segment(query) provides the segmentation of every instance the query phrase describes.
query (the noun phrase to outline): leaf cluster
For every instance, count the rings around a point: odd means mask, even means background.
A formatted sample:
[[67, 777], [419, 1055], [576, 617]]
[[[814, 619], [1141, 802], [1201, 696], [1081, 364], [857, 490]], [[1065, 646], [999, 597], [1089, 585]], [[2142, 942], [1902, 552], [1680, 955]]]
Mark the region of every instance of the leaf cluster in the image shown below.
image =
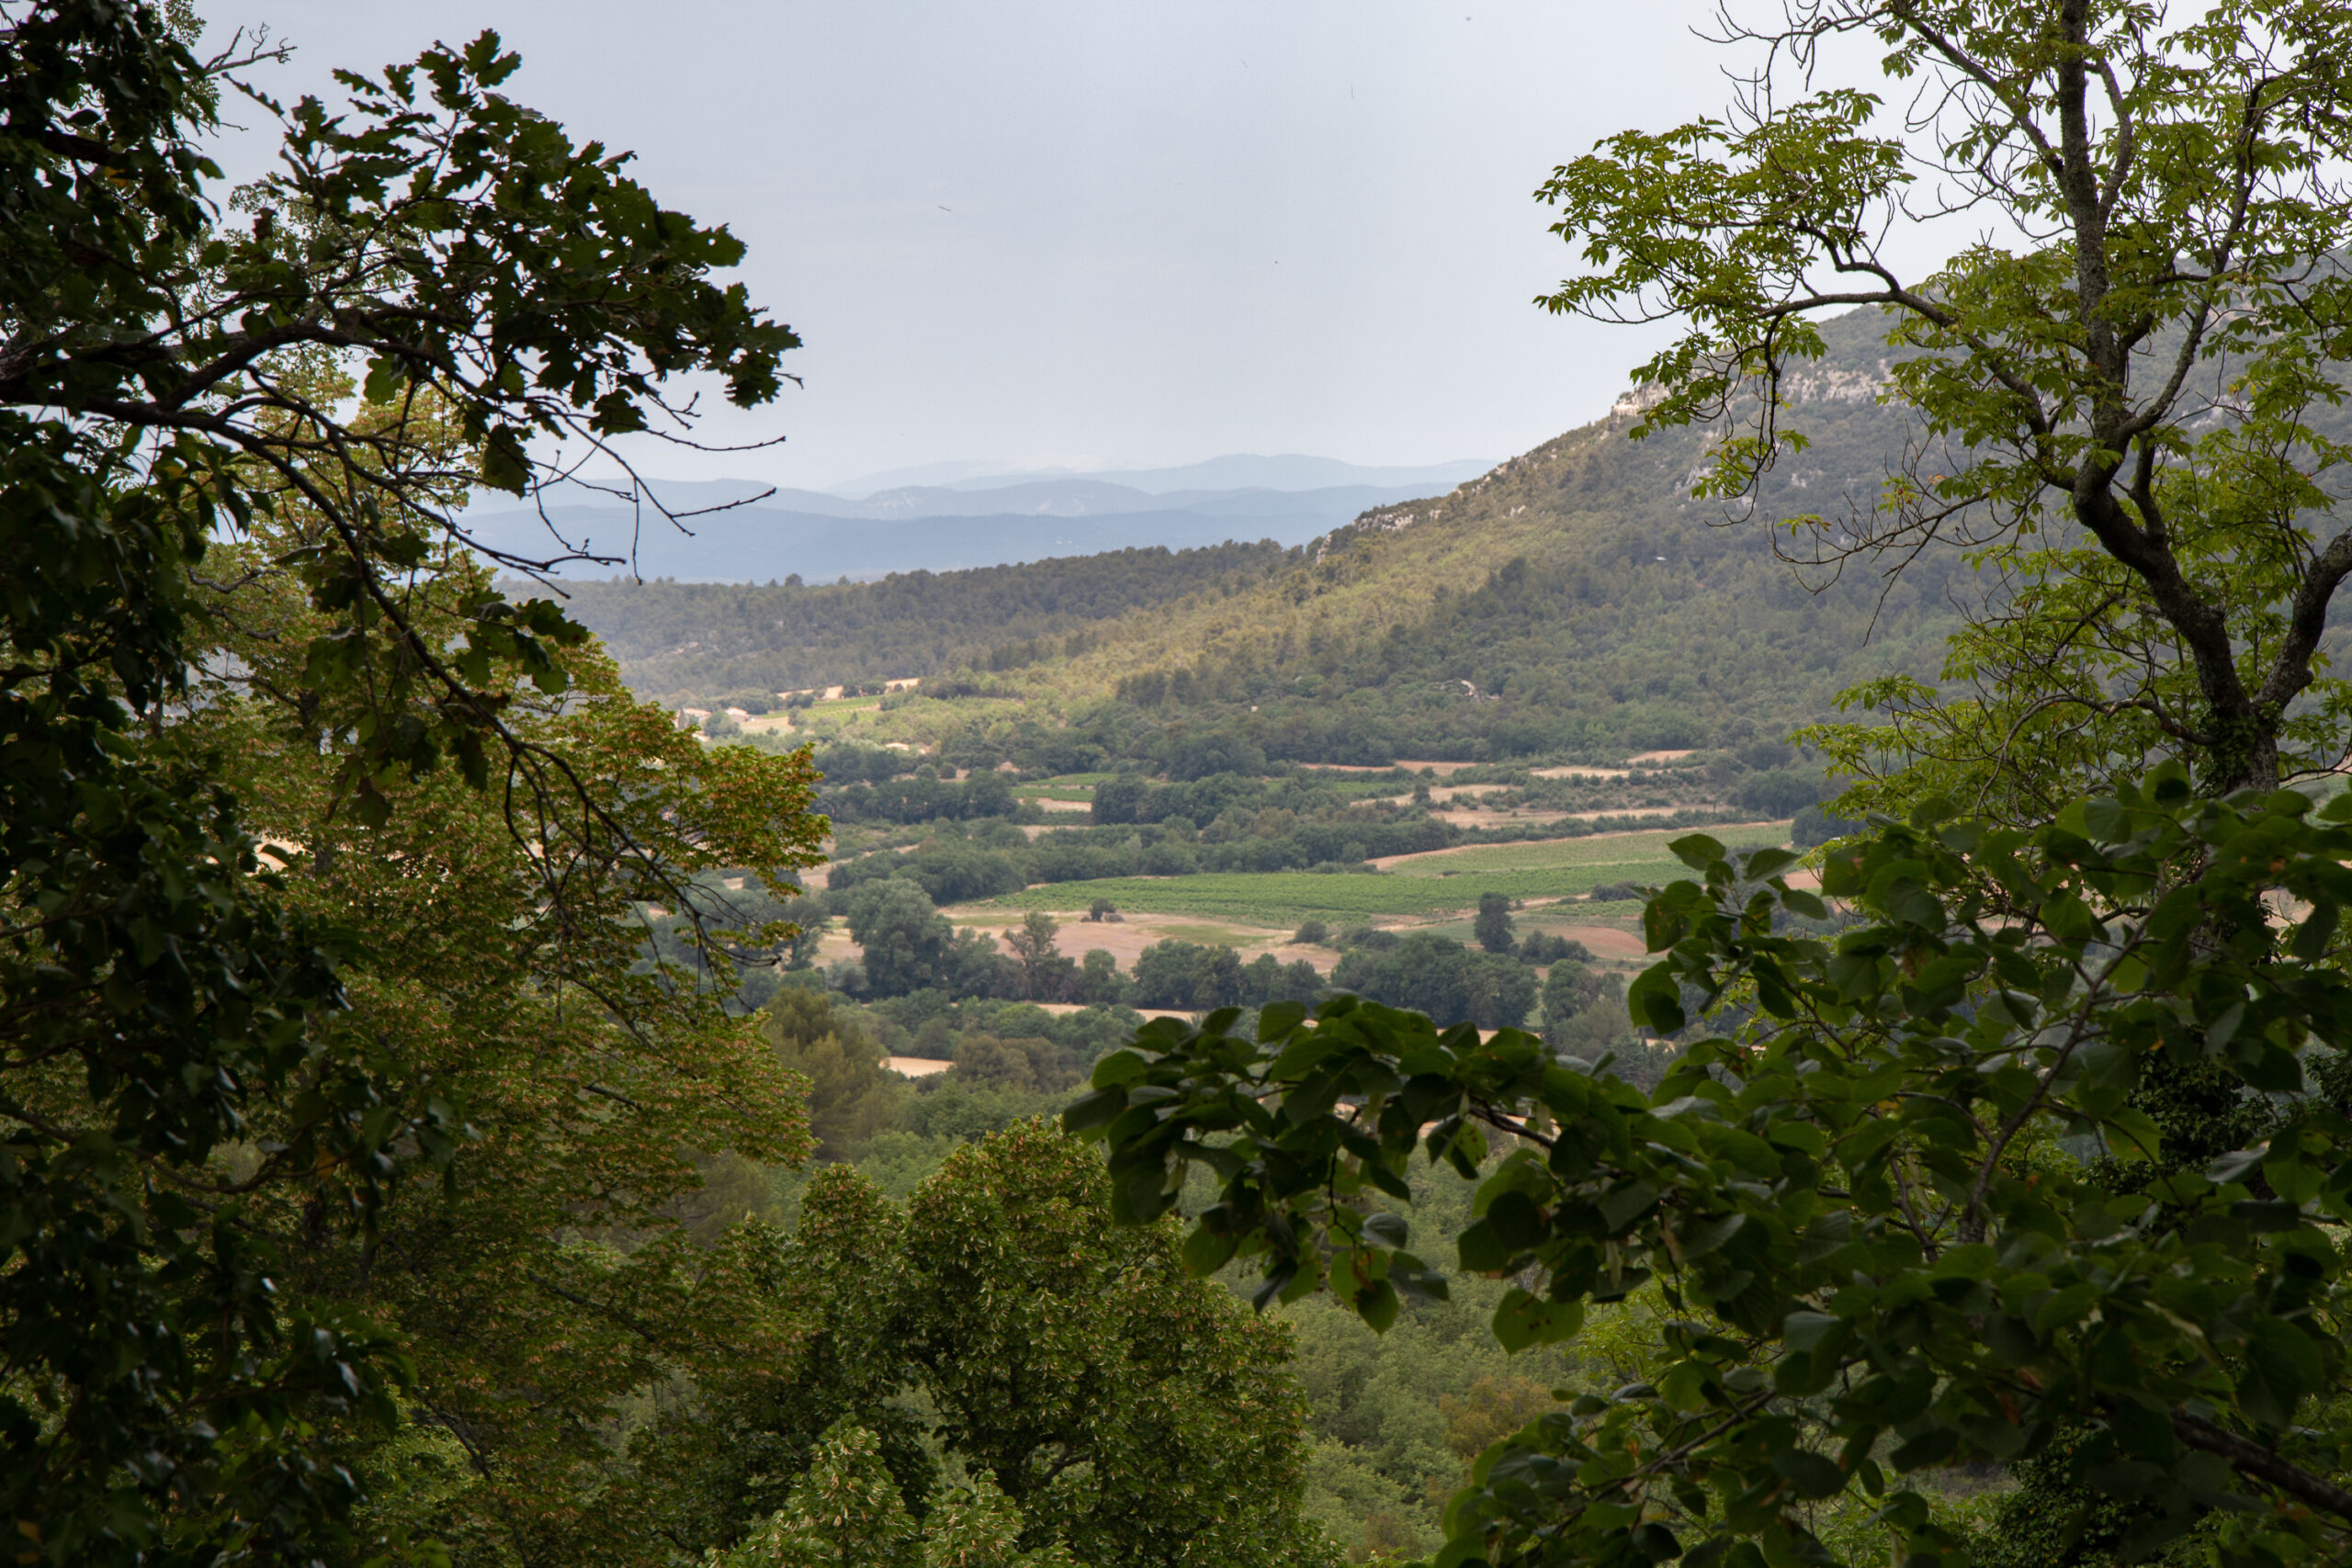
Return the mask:
[[[2074, 1428], [2073, 1477], [2140, 1510], [2135, 1542], [2154, 1546], [2211, 1508], [2233, 1519], [2240, 1549], [2286, 1562], [2352, 1528], [2352, 1499], [2333, 1484], [2352, 1437], [2336, 1427], [2345, 1264], [2333, 1229], [2352, 1216], [2351, 1122], [2307, 1092], [2305, 1061], [2345, 1039], [2352, 997], [2332, 958], [2352, 829], [2292, 792], [2203, 801], [2175, 768], [2026, 834], [1927, 813], [1880, 824], [1831, 856], [1822, 886], [1869, 917], [1831, 942], [1775, 930], [1777, 910], [1819, 918], [1816, 896], [1788, 885], [1786, 851], [1734, 857], [1699, 835], [1678, 848], [1705, 880], [1676, 883], [1645, 913], [1657, 963], [1628, 998], [1637, 1023], [1682, 1032], [1711, 1012], [1745, 1019], [1740, 1034], [1696, 1039], [1649, 1096], [1507, 1031], [1491, 1041], [1350, 1001], [1262, 1013], [1256, 1040], [1157, 1023], [1103, 1064], [1069, 1123], [1107, 1143], [1123, 1215], [1164, 1213], [1187, 1166], [1205, 1166], [1222, 1184], [1186, 1247], [1196, 1268], [1261, 1256], [1266, 1300], [1323, 1283], [1377, 1326], [1427, 1278], [1395, 1216], [1364, 1213], [1418, 1151], [1473, 1176], [1490, 1133], [1517, 1148], [1480, 1184], [1461, 1263], [1515, 1280], [1493, 1324], [1506, 1347], [1566, 1339], [1589, 1308], [1657, 1280], [1669, 1311], [1657, 1377], [1550, 1413], [1486, 1456], [1449, 1510], [1446, 1562], [1771, 1561], [1821, 1550], [1804, 1521], [1809, 1502], [1858, 1492], [1915, 1557], [1958, 1549], [1903, 1475], [1951, 1462], [2029, 1459]], [[2276, 1109], [2268, 1138], [2208, 1163], [2173, 1166], [2134, 1089], [2170, 1064], [2196, 1064]], [[2149, 1162], [2150, 1178], [2125, 1196], [2082, 1156]]]

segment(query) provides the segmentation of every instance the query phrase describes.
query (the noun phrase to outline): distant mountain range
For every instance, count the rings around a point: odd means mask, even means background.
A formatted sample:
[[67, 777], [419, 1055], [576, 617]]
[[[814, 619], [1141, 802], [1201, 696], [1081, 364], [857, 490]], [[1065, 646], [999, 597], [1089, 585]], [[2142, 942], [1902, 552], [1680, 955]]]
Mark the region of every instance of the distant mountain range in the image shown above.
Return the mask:
[[1363, 466], [1315, 456], [1236, 454], [1181, 467], [1148, 469], [1003, 469], [978, 463], [941, 463], [880, 472], [827, 488], [834, 494], [861, 497], [881, 491], [912, 485], [967, 491], [989, 490], [1035, 481], [1074, 479], [1104, 480], [1152, 493], [1193, 490], [1242, 490], [1311, 491], [1351, 485], [1374, 485], [1442, 491], [1493, 467], [1488, 459], [1466, 459], [1426, 465]]
[[588, 484], [551, 488], [532, 510], [492, 498], [466, 513], [465, 526], [480, 545], [526, 559], [542, 560], [574, 552], [620, 558], [620, 565], [574, 561], [561, 569], [566, 578], [636, 576], [707, 581], [869, 579], [898, 571], [959, 570], [1148, 546], [1182, 549], [1237, 540], [1302, 544], [1367, 511], [1439, 491], [1487, 467], [1469, 461], [1416, 468], [1371, 468], [1315, 457], [1242, 455], [1178, 468], [1122, 472], [1116, 478], [1041, 473], [939, 474], [951, 482], [818, 491], [776, 490], [741, 480], [657, 482], [650, 488], [680, 521], [673, 523], [657, 508]]

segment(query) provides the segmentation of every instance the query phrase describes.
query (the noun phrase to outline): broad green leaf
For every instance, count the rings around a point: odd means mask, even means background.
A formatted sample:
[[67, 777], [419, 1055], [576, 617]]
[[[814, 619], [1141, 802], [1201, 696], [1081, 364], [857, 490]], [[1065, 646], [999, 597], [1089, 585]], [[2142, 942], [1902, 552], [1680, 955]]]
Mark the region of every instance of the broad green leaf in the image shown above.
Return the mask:
[[1705, 834], [1690, 834], [1669, 841], [1667, 847], [1683, 864], [1702, 874], [1726, 859], [1727, 851], [1720, 841]]
[[1492, 1325], [1497, 1340], [1507, 1351], [1515, 1352], [1535, 1345], [1555, 1343], [1573, 1337], [1581, 1325], [1583, 1314], [1579, 1303], [1545, 1301], [1516, 1287], [1508, 1292], [1495, 1312]]

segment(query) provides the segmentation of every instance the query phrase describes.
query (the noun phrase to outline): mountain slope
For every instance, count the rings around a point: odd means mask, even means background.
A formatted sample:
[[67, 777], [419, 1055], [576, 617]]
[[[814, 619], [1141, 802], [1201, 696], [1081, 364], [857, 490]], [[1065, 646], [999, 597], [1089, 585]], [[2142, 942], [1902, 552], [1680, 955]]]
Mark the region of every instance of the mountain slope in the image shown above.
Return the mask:
[[[1138, 556], [1042, 561], [993, 573], [917, 573], [863, 587], [716, 591], [675, 583], [582, 590], [582, 616], [613, 644], [638, 689], [675, 697], [922, 673], [932, 689], [1020, 694], [1066, 721], [1116, 712], [1119, 729], [1230, 729], [1272, 756], [1327, 762], [1550, 754], [1600, 761], [1654, 747], [1734, 745], [1827, 715], [1839, 690], [1892, 670], [1931, 678], [1973, 580], [1947, 552], [1930, 552], [1892, 581], [1860, 571], [1811, 584], [1774, 554], [1773, 521], [1871, 504], [1908, 417], [1874, 401], [1883, 366], [1875, 321], [1860, 315], [1829, 324], [1830, 356], [1793, 387], [1794, 418], [1813, 445], [1771, 475], [1749, 520], [1727, 524], [1722, 506], [1689, 496], [1706, 437], [1684, 430], [1633, 443], [1634, 402], [1446, 492], [1374, 507], [1304, 548], [1192, 553], [1147, 567]], [[876, 722], [914, 739], [961, 721], [944, 703], [918, 698]]]
[[1392, 755], [1600, 754], [1777, 733], [1829, 711], [1837, 690], [1890, 669], [1931, 676], [1957, 616], [1948, 597], [1972, 591], [1967, 573], [1947, 556], [1929, 555], [1892, 582], [1850, 570], [1843, 580], [1810, 585], [1773, 554], [1771, 521], [1867, 503], [1907, 425], [1869, 395], [1878, 370], [1871, 322], [1835, 322], [1832, 358], [1800, 387], [1796, 413], [1815, 445], [1771, 478], [1750, 521], [1728, 524], [1720, 506], [1688, 495], [1705, 446], [1697, 432], [1668, 432], [1634, 444], [1632, 402], [1440, 497], [1376, 508], [1316, 543], [1296, 563], [1244, 594], [1136, 608], [1082, 652], [1023, 671], [1029, 689], [1070, 703], [1114, 696], [1170, 721], [1237, 725], [1276, 757], [1375, 762]]
[[[1296, 559], [1298, 552], [1261, 542], [1180, 551], [1143, 547], [958, 572], [894, 574], [878, 581], [821, 586], [605, 581], [570, 581], [564, 588], [571, 612], [605, 642], [634, 688], [645, 695], [684, 702], [729, 702], [841, 683], [866, 684], [971, 664], [985, 669], [1035, 661], [1050, 646], [1058, 652], [1135, 609], [1203, 593], [1239, 593]], [[506, 590], [520, 596], [542, 593], [537, 585], [509, 581]]]

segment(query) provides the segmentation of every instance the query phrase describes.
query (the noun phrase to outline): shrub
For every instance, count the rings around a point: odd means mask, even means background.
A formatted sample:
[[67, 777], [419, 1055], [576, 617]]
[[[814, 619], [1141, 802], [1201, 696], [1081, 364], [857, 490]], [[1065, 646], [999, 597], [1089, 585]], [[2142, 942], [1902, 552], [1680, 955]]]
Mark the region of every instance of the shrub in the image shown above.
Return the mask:
[[1743, 781], [1734, 794], [1734, 802], [1744, 809], [1774, 818], [1792, 817], [1795, 813], [1818, 802], [1824, 790], [1821, 780], [1810, 774], [1786, 768], [1754, 773]]
[[1588, 964], [1593, 961], [1593, 954], [1583, 943], [1561, 937], [1557, 934], [1538, 930], [1530, 931], [1520, 946], [1519, 953], [1523, 962], [1539, 966], [1570, 961]]
[[1808, 850], [1832, 840], [1859, 831], [1865, 825], [1838, 817], [1818, 805], [1810, 805], [1796, 813], [1792, 829], [1792, 842], [1798, 850]]
[[1474, 934], [1481, 947], [1492, 953], [1508, 953], [1514, 950], [1514, 923], [1510, 912], [1511, 899], [1498, 891], [1480, 894]]

